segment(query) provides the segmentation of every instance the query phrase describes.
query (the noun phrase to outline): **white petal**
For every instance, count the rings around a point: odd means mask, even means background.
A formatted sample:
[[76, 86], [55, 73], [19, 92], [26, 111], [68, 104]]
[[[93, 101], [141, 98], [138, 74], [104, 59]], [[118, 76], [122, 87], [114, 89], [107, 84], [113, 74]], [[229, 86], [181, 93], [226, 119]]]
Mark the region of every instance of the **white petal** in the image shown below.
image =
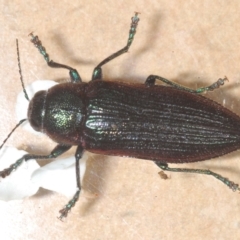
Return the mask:
[[[38, 191], [39, 187], [35, 184], [30, 181], [31, 176], [34, 171], [40, 167], [35, 160], [30, 160], [32, 161], [24, 162], [14, 171], [10, 175], [5, 178], [0, 178], [0, 200], [9, 201], [11, 200], [22, 199], [35, 194]], [[22, 157], [27, 152], [21, 151], [11, 147], [3, 147], [0, 151], [0, 171], [8, 167]]]
[[[69, 158], [59, 159], [54, 161], [35, 171], [32, 175], [32, 182], [39, 185], [39, 187], [42, 187], [49, 190], [55, 191], [64, 195], [70, 198], [74, 195], [77, 189], [76, 181], [75, 158], [74, 156]], [[85, 153], [84, 155], [80, 161], [80, 169], [81, 183], [84, 176], [86, 168], [86, 161], [87, 157]]]
[[[46, 90], [52, 87], [57, 84], [59, 84], [57, 82], [50, 80], [38, 80], [40, 81], [36, 81], [29, 85], [25, 88], [29, 98], [31, 100], [35, 93], [41, 90]], [[16, 112], [17, 120], [19, 121], [23, 119], [27, 118], [27, 114], [29, 102], [25, 97], [23, 91], [19, 93], [17, 97], [16, 108]], [[34, 131], [27, 120], [26, 122], [25, 122], [21, 125], [24, 129], [36, 134], [42, 134], [38, 132]]]

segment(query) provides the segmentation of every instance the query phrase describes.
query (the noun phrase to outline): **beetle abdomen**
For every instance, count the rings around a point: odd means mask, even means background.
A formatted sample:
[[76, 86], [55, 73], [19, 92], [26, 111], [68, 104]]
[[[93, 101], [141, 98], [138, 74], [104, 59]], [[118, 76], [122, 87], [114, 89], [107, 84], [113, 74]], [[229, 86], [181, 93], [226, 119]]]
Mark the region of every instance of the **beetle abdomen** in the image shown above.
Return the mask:
[[164, 162], [176, 162], [176, 160], [183, 162], [189, 162], [209, 159], [215, 157], [234, 151], [240, 147], [240, 117], [239, 117], [219, 104], [202, 96], [177, 89], [172, 87], [158, 86], [148, 87], [144, 85], [132, 85], [110, 82], [96, 81], [89, 84], [88, 103], [86, 121], [86, 128], [84, 132], [84, 142], [86, 150], [109, 155], [119, 155], [146, 159], [157, 160]]

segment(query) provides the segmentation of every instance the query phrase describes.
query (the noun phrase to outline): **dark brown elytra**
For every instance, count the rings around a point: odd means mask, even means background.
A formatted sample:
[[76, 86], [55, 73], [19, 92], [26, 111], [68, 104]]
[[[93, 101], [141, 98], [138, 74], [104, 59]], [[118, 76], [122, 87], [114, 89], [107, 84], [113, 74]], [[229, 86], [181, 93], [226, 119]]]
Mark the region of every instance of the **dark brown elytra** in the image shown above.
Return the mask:
[[[49, 155], [45, 156], [26, 154], [14, 164], [0, 172], [0, 177], [6, 177], [24, 161], [35, 159], [55, 158], [68, 150], [74, 145], [78, 146], [75, 156], [76, 160], [76, 179], [78, 189], [74, 196], [60, 212], [60, 219], [65, 217], [78, 200], [81, 188], [80, 182], [79, 161], [84, 151], [108, 155], [126, 156], [154, 161], [162, 170], [178, 172], [186, 172], [211, 175], [221, 181], [233, 190], [239, 190], [238, 184], [232, 182], [218, 174], [209, 170], [178, 168], [169, 168], [167, 163], [186, 163], [206, 160], [224, 155], [240, 148], [240, 132], [235, 130], [240, 128], [240, 117], [219, 104], [198, 94], [219, 88], [228, 78], [220, 79], [212, 85], [194, 90], [181, 86], [159, 76], [151, 75], [146, 79], [145, 84], [129, 84], [111, 81], [107, 82], [102, 80], [102, 66], [115, 58], [128, 51], [134, 37], [139, 19], [136, 12], [131, 23], [127, 45], [98, 64], [93, 71], [92, 80], [88, 83], [83, 83], [80, 76], [76, 70], [66, 65], [60, 64], [50, 60], [48, 54], [37, 36], [30, 34], [32, 42], [43, 56], [49, 66], [55, 68], [64, 68], [69, 70], [71, 82], [57, 85], [47, 90], [36, 93], [30, 102], [28, 112], [28, 121], [35, 130], [46, 134], [58, 144]], [[169, 86], [154, 85], [156, 80], [163, 82]], [[161, 171], [160, 176], [165, 180], [168, 176]], [[12, 131], [2, 145], [7, 141]], [[23, 119], [17, 126], [26, 120]]]

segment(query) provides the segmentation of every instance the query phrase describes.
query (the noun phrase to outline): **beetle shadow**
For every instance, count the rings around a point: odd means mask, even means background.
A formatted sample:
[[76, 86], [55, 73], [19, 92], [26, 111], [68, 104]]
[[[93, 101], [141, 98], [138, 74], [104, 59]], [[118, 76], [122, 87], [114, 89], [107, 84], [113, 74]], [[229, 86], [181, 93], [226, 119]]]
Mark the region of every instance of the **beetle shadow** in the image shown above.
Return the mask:
[[[148, 36], [145, 38], [145, 42], [141, 48], [140, 48], [136, 51], [134, 53], [135, 56], [139, 56], [144, 53], [149, 51], [150, 49], [154, 49], [155, 44], [156, 44], [159, 39], [157, 37], [153, 37], [158, 31], [163, 23], [162, 18], [163, 20], [163, 16], [158, 10], [156, 13], [152, 15], [149, 19], [150, 24], [151, 22], [150, 29], [149, 27], [145, 33], [145, 36]], [[150, 43], [152, 44], [149, 44]]]
[[81, 216], [86, 215], [89, 211], [95, 204], [104, 194], [105, 185], [106, 179], [106, 172], [110, 171], [107, 158], [108, 158], [108, 156], [95, 154], [91, 154], [87, 162], [87, 170], [84, 177], [83, 183], [83, 187], [84, 191], [88, 191], [82, 196], [86, 196], [87, 200], [88, 201], [81, 202], [80, 212]]
[[69, 60], [75, 64], [86, 65], [90, 65], [94, 64], [94, 62], [89, 60], [84, 59], [80, 57], [77, 55], [75, 55], [79, 52], [74, 48], [68, 46], [72, 46], [65, 41], [67, 41], [66, 38], [63, 37], [62, 34], [57, 33], [59, 32], [54, 32], [53, 35], [53, 40], [59, 47], [59, 49], [61, 49], [63, 57], [64, 56], [68, 56]]
[[235, 164], [239, 156], [240, 152], [238, 148], [237, 150], [234, 151], [219, 157], [211, 159], [206, 159], [208, 160], [201, 161], [200, 165], [197, 165], [202, 169], [209, 169], [214, 172], [218, 173], [218, 171], [223, 171], [225, 172], [223, 176], [224, 177], [226, 177], [226, 174], [230, 173], [229, 176], [232, 179], [229, 180], [233, 180], [232, 177], [230, 176], [235, 176], [236, 181], [240, 179], [239, 177], [240, 165], [240, 164], [236, 165], [229, 165], [228, 161], [234, 160]]
[[53, 191], [45, 189], [40, 187], [38, 191], [35, 195], [31, 196], [32, 199], [37, 198], [37, 199], [40, 198], [44, 198], [52, 195], [53, 193]]

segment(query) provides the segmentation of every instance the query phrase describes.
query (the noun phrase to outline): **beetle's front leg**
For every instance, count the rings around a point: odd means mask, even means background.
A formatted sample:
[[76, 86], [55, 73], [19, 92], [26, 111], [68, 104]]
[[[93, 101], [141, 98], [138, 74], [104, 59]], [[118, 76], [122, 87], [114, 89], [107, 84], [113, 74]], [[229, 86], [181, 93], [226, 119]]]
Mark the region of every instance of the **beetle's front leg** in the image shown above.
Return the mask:
[[182, 86], [164, 78], [156, 75], [151, 75], [146, 79], [145, 84], [146, 86], [150, 87], [155, 85], [156, 80], [159, 80], [165, 83], [181, 90], [185, 90], [185, 91], [193, 93], [198, 93], [196, 94], [202, 93], [208, 91], [212, 91], [218, 88], [222, 85], [223, 85], [226, 80], [228, 80], [226, 76], [222, 79], [223, 78], [220, 78], [215, 82], [209, 86], [205, 87], [199, 88], [195, 90], [188, 88]]
[[78, 201], [81, 189], [80, 169], [80, 160], [82, 156], [83, 152], [83, 148], [82, 146], [78, 146], [78, 147], [75, 154], [75, 158], [76, 162], [75, 161], [76, 171], [76, 176], [77, 190], [74, 196], [73, 197], [64, 208], [59, 211], [61, 214], [59, 218], [61, 220], [63, 219], [61, 218], [67, 217], [68, 213], [71, 209], [76, 203]]
[[8, 176], [15, 170], [24, 162], [22, 161], [27, 161], [33, 159], [37, 159], [35, 160], [42, 159], [48, 159], [55, 158], [59, 156], [71, 148], [71, 146], [68, 146], [59, 144], [59, 145], [56, 146], [49, 155], [39, 155], [27, 154], [23, 156], [23, 157], [18, 160], [8, 168], [4, 169], [5, 170], [0, 171], [0, 177], [4, 178]]
[[38, 36], [33, 35], [33, 33], [28, 34], [31, 36], [31, 41], [43, 56], [48, 65], [49, 66], [55, 68], [64, 68], [69, 70], [69, 72], [70, 78], [72, 83], [75, 83], [82, 82], [81, 78], [77, 70], [73, 68], [63, 64], [57, 63], [52, 60], [49, 59], [49, 55], [46, 51], [45, 46], [44, 48], [41, 42], [38, 37]]
[[172, 168], [168, 167], [168, 164], [155, 161], [155, 164], [163, 170], [166, 171], [179, 172], [194, 173], [201, 174], [210, 175], [214, 177], [222, 182], [226, 185], [231, 189], [234, 191], [238, 190], [239, 192], [240, 190], [240, 189], [239, 185], [218, 174], [207, 169], [197, 169], [179, 168]]

